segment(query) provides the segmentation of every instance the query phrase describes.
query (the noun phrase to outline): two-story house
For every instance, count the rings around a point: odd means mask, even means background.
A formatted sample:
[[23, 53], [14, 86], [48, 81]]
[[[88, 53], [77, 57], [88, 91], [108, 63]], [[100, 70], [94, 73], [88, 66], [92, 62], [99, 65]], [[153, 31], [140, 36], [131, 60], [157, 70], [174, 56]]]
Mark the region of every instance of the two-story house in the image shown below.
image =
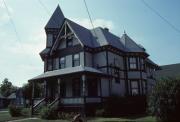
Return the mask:
[[151, 88], [155, 82], [153, 76], [153, 72], [159, 67], [148, 58], [149, 55], [143, 47], [137, 44], [125, 33], [120, 37], [117, 36], [110, 32], [108, 28], [98, 27], [90, 30], [70, 20], [64, 16], [59, 6], [58, 6], [45, 27], [47, 37], [45, 49], [40, 53], [40, 55], [44, 63], [44, 73], [40, 75], [29, 80], [29, 82], [36, 83], [41, 83], [44, 88], [43, 97], [40, 101], [35, 104], [34, 108], [45, 101], [52, 102], [52, 104], [56, 102], [60, 102], [62, 106], [80, 107], [88, 105], [95, 105], [100, 104], [107, 98], [113, 95], [123, 96], [127, 96], [146, 95]]

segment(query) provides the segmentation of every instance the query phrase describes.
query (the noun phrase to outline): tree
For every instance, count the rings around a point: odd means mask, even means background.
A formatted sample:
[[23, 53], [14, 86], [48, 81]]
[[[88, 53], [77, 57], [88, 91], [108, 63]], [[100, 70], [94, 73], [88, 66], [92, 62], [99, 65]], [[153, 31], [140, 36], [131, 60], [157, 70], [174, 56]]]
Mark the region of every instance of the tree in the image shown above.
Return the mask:
[[162, 79], [156, 83], [155, 87], [153, 88], [152, 92], [149, 97], [149, 109], [152, 115], [156, 116], [157, 120], [164, 122], [180, 122], [180, 79], [165, 78], [167, 79]]
[[[31, 100], [32, 96], [32, 82], [29, 82], [27, 83], [22, 86], [23, 94], [24, 98], [28, 100]], [[34, 91], [34, 97], [40, 97], [40, 95], [42, 91], [40, 84], [36, 83], [34, 85], [34, 89], [35, 93]]]
[[0, 92], [3, 96], [7, 97], [8, 96], [12, 93], [16, 91], [17, 87], [13, 86], [11, 82], [6, 78], [2, 81], [2, 84], [0, 86]]

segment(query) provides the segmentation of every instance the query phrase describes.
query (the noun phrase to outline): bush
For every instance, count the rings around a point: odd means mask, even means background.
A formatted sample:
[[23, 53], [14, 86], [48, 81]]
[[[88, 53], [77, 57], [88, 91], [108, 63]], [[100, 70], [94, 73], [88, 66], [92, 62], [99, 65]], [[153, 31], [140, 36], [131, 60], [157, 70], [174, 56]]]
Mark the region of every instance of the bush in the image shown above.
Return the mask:
[[66, 119], [70, 120], [71, 119], [76, 115], [78, 114], [73, 112], [68, 113], [64, 112], [59, 112], [58, 114], [58, 118], [61, 119]]
[[26, 117], [30, 116], [30, 109], [28, 108], [23, 108], [21, 111], [21, 115]]
[[52, 107], [52, 108], [47, 107], [43, 107], [41, 110], [41, 111], [40, 115], [42, 119], [53, 120], [58, 119], [58, 114], [56, 113], [58, 113], [56, 109]]
[[21, 112], [22, 108], [14, 105], [9, 105], [8, 109], [9, 107], [9, 112], [12, 117], [16, 117], [21, 116]]
[[155, 116], [156, 116], [157, 120], [164, 122], [173, 122], [180, 121], [180, 79], [176, 79], [166, 78], [167, 79], [162, 79], [156, 83], [156, 84], [149, 97], [149, 103], [148, 101], [149, 109], [150, 113]]
[[104, 116], [105, 110], [103, 109], [97, 109], [95, 113], [96, 116], [100, 117]]

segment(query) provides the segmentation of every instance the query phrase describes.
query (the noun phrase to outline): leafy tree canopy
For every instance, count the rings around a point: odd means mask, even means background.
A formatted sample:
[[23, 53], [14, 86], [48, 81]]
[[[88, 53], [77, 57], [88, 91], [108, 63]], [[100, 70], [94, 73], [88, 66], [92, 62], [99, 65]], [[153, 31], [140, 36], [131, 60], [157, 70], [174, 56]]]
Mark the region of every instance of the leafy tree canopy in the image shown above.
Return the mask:
[[0, 93], [5, 97], [9, 96], [10, 94], [16, 91], [17, 87], [13, 86], [12, 83], [7, 79], [9, 78], [5, 78], [2, 82], [2, 84], [0, 86]]

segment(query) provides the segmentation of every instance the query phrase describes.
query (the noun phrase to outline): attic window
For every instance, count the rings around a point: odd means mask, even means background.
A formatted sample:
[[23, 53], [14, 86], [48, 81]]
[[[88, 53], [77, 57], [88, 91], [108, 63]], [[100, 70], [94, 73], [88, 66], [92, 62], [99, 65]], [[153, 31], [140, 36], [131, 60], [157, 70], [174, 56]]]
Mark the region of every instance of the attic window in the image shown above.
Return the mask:
[[135, 57], [130, 57], [129, 60], [129, 69], [137, 69], [137, 58]]
[[71, 38], [67, 38], [66, 41], [66, 47], [72, 47], [73, 45], [73, 39]]

